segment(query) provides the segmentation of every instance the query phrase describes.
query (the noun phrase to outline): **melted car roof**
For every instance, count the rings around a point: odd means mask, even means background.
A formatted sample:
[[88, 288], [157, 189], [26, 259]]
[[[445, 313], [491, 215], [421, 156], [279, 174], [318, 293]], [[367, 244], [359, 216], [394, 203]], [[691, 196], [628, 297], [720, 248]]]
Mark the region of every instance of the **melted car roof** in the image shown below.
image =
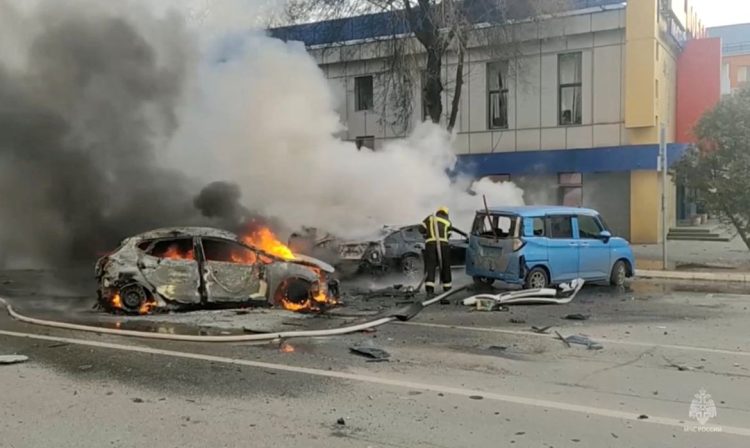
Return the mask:
[[134, 238], [145, 239], [150, 239], [176, 237], [192, 237], [196, 236], [211, 237], [227, 239], [236, 241], [238, 237], [237, 235], [227, 231], [208, 227], [172, 227], [170, 228], [163, 228], [150, 231], [136, 235]]
[[[493, 207], [489, 208], [490, 214], [511, 214], [525, 217], [540, 216], [551, 214], [563, 214], [574, 215], [578, 214], [591, 215], [596, 215], [599, 213], [592, 209], [574, 207], [554, 206], [516, 206], [514, 207]], [[484, 209], [476, 211], [481, 214], [486, 213]]]

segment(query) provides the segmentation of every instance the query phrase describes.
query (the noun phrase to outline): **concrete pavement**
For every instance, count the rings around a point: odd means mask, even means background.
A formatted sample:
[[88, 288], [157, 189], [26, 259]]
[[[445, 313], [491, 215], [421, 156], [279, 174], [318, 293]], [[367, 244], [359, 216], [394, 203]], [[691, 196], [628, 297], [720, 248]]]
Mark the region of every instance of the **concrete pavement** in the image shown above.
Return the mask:
[[[574, 303], [563, 307], [516, 307], [507, 312], [474, 312], [453, 306], [431, 307], [412, 322], [382, 327], [378, 331], [339, 338], [286, 341], [295, 351], [281, 350], [279, 343], [256, 345], [215, 345], [149, 341], [35, 328], [0, 317], [0, 343], [3, 353], [24, 353], [32, 358], [27, 364], [0, 367], [0, 384], [6, 385], [0, 420], [1, 446], [25, 447], [176, 446], [302, 446], [423, 447], [545, 446], [563, 447], [704, 446], [745, 447], [750, 439], [750, 355], [746, 341], [749, 299], [741, 290], [710, 284], [692, 288], [678, 283], [635, 282], [629, 290], [588, 287]], [[699, 424], [688, 415], [694, 396], [702, 388], [712, 395], [718, 414], [706, 427], [722, 427], [722, 433], [691, 432]], [[563, 335], [586, 334], [604, 346], [600, 351], [565, 345], [553, 336], [530, 332], [530, 326], [552, 326]], [[391, 363], [370, 363], [349, 353], [350, 344], [369, 340], [392, 353]], [[24, 312], [43, 314], [49, 312], [34, 295], [23, 297], [17, 284], [14, 299]], [[54, 300], [56, 310], [84, 309], [73, 296]], [[575, 322], [561, 318], [575, 312], [590, 318]], [[162, 321], [154, 329], [165, 328]]]

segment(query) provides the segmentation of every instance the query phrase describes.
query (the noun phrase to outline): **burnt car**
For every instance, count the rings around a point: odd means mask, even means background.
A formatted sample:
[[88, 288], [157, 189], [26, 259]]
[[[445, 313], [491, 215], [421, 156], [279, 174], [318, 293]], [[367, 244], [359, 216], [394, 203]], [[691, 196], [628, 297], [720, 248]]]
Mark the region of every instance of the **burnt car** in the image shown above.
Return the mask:
[[[316, 240], [314, 254], [318, 254], [336, 265], [338, 269], [348, 272], [367, 273], [377, 273], [398, 272], [410, 278], [420, 278], [423, 274], [422, 252], [425, 246], [425, 241], [420, 231], [420, 225], [411, 225], [407, 226], [384, 226], [376, 236], [358, 240], [340, 240], [329, 237]], [[454, 267], [462, 267], [465, 263], [467, 244], [466, 239], [450, 240], [451, 262]], [[326, 251], [334, 256], [325, 256]]]
[[209, 307], [213, 305], [233, 305], [250, 304], [279, 306], [293, 310], [316, 310], [336, 303], [337, 283], [325, 279], [335, 271], [333, 267], [323, 261], [290, 253], [286, 259], [247, 244], [235, 234], [213, 228], [167, 228], [148, 232], [125, 239], [116, 251], [98, 260], [95, 270], [98, 283], [98, 303], [104, 310], [145, 314], [154, 310]]

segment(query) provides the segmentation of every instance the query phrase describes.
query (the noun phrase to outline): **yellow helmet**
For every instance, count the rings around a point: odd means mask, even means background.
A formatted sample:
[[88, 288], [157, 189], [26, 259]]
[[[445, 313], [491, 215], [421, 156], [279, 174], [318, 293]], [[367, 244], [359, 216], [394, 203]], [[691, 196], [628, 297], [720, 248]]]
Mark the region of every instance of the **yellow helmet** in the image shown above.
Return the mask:
[[447, 215], [449, 214], [449, 210], [448, 207], [444, 206], [441, 206], [438, 210], [439, 213], [443, 213]]

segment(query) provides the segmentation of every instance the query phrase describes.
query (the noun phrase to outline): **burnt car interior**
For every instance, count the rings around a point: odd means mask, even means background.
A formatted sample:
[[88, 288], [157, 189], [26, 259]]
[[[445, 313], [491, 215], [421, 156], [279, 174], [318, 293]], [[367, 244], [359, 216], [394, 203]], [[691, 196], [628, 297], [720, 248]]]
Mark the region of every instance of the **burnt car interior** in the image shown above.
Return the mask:
[[477, 236], [484, 238], [503, 238], [501, 239], [517, 236], [517, 224], [518, 220], [515, 216], [492, 214], [480, 214], [476, 216], [472, 229], [472, 233]]

